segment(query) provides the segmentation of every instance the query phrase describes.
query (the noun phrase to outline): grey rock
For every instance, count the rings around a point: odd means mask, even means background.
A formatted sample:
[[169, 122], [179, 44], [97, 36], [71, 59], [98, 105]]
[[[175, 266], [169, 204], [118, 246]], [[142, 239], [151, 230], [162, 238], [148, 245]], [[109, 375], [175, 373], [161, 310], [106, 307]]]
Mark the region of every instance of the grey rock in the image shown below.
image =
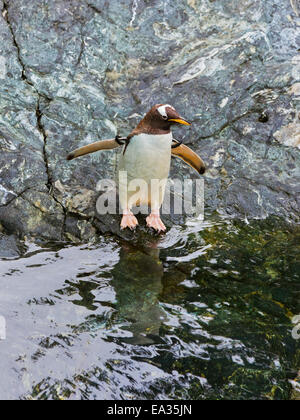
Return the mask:
[[2, 233], [0, 233], [0, 258], [11, 258], [18, 257], [21, 255], [22, 251], [22, 247], [20, 243], [17, 238], [13, 235], [6, 235]]
[[[69, 163], [64, 159], [71, 150], [99, 139], [110, 138], [117, 133], [127, 135], [153, 103], [171, 103], [193, 123], [191, 129], [176, 128], [174, 136], [188, 144], [203, 157], [209, 167], [205, 177], [207, 209], [238, 217], [266, 217], [272, 213], [297, 223], [300, 219], [299, 198], [300, 163], [298, 102], [299, 98], [299, 10], [296, 2], [275, 0], [219, 1], [198, 0], [176, 1], [162, 0], [148, 1], [62, 0], [44, 1], [0, 0], [0, 32], [2, 41], [0, 48], [0, 221], [4, 228], [19, 234], [57, 240], [85, 240], [99, 232], [118, 232], [119, 218], [99, 218], [95, 212], [96, 188], [99, 179], [114, 178], [118, 151], [102, 152]], [[192, 173], [181, 161], [174, 159], [171, 176], [190, 177]]]

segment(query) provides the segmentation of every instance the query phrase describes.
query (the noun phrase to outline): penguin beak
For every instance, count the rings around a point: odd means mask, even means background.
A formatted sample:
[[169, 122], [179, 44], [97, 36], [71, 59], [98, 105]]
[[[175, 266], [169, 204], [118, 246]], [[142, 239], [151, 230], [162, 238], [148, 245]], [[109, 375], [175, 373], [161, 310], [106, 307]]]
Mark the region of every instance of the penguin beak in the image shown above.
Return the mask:
[[187, 126], [191, 125], [191, 124], [182, 118], [180, 117], [181, 118], [169, 119], [167, 120], [170, 121], [185, 125], [189, 125]]

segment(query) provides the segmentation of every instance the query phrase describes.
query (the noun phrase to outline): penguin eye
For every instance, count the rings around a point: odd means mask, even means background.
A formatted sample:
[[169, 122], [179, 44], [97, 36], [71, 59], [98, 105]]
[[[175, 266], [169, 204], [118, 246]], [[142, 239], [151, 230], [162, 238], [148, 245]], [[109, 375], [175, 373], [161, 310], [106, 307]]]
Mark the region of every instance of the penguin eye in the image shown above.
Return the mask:
[[165, 120], [169, 119], [168, 118], [168, 116], [164, 116], [163, 114], [162, 118]]

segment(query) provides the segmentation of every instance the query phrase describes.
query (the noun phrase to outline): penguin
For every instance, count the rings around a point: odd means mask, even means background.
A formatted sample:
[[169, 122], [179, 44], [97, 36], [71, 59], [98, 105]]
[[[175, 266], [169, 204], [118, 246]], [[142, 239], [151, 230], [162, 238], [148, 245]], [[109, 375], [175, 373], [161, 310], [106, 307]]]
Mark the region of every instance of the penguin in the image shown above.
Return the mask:
[[[151, 108], [133, 131], [125, 139], [118, 136], [113, 139], [99, 141], [76, 150], [68, 154], [67, 161], [100, 150], [108, 150], [116, 148], [122, 145], [123, 149], [120, 157], [118, 170], [119, 174], [119, 195], [122, 212], [121, 229], [129, 228], [133, 231], [139, 222], [132, 212], [132, 208], [137, 205], [150, 205], [151, 213], [146, 219], [147, 226], [158, 232], [165, 232], [166, 228], [160, 217], [160, 210], [164, 197], [165, 189], [171, 162], [171, 155], [180, 158], [196, 170], [199, 174], [204, 174], [206, 168], [204, 163], [200, 157], [188, 147], [173, 139], [171, 128], [176, 125], [191, 126], [190, 122], [178, 114], [174, 107], [168, 104], [156, 104]], [[138, 194], [138, 200], [136, 192], [128, 188], [131, 182], [137, 181], [141, 180], [148, 188]], [[156, 187], [153, 187], [153, 180], [157, 181]]]

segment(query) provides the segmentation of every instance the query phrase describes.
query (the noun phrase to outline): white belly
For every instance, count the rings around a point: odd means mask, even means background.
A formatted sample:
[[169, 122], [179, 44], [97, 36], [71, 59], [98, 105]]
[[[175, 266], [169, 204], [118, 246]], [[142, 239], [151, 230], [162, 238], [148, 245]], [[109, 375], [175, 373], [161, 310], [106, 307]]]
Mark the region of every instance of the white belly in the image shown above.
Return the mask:
[[[153, 207], [161, 206], [163, 199], [166, 181], [168, 177], [170, 168], [172, 134], [157, 135], [142, 134], [132, 137], [125, 153], [121, 155], [119, 165], [119, 193], [122, 208], [130, 207], [139, 204], [149, 204]], [[134, 188], [135, 185], [138, 186], [143, 183], [147, 185], [148, 194], [141, 194], [137, 204], [135, 201], [134, 196], [138, 189]], [[158, 198], [151, 199], [151, 185], [159, 185], [159, 194]], [[152, 197], [154, 194], [154, 186], [152, 189]], [[125, 181], [124, 174], [126, 174], [126, 183]], [[122, 176], [120, 178], [120, 172], [122, 172]]]

